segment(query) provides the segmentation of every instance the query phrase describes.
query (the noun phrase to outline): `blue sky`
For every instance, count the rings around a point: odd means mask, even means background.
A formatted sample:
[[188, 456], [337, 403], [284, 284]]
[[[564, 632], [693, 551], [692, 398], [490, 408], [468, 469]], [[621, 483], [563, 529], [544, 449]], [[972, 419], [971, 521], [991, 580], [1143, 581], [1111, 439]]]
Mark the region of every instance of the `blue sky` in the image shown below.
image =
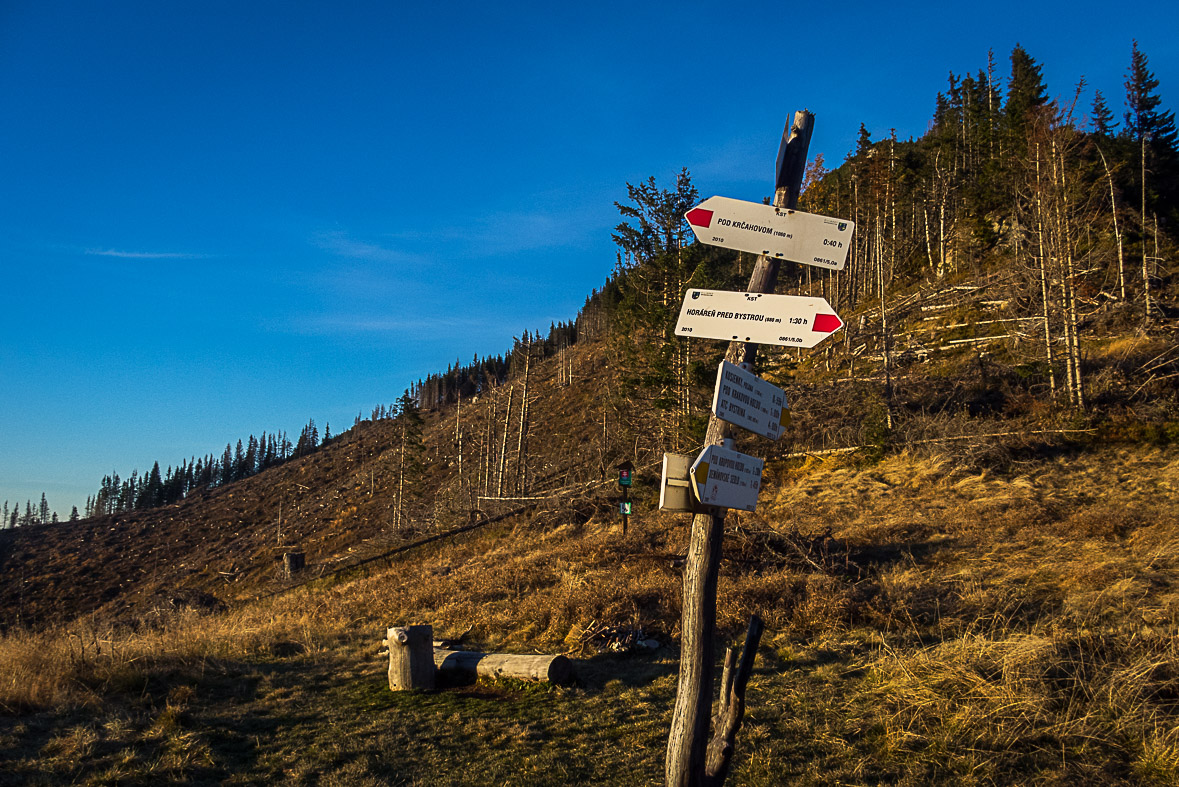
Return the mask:
[[522, 3], [72, 2], [0, 0], [0, 436], [0, 500], [38, 502], [42, 491], [62, 517], [96, 490], [103, 474], [180, 463], [264, 430], [297, 433], [310, 417], [338, 433], [378, 403], [391, 403], [409, 383], [460, 358], [501, 353], [520, 332], [570, 318], [613, 266], [614, 200], [625, 200], [625, 184], [654, 176], [665, 186], [686, 166], [702, 194], [756, 200], [769, 194], [779, 135], [795, 108], [817, 114], [811, 152], [838, 164], [852, 147], [861, 121], [877, 140], [894, 127], [901, 139], [923, 134], [948, 73], [978, 72], [992, 48], [1005, 85], [1011, 48], [1019, 41], [1041, 65], [1051, 95], [1069, 95], [1080, 76], [1102, 91], [1119, 116], [1132, 38], [1148, 56], [1167, 109], [1179, 107], [1179, 13], [1170, 2], [870, 3]]

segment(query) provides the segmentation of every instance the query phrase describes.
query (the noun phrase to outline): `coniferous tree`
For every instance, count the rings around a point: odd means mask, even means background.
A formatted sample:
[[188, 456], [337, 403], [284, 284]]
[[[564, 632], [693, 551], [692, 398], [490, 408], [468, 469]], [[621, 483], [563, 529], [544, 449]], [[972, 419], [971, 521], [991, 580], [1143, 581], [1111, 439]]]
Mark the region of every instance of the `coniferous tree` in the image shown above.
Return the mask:
[[1026, 128], [1029, 112], [1043, 106], [1047, 100], [1046, 88], [1041, 75], [1041, 68], [1020, 44], [1016, 44], [1011, 53], [1011, 73], [1008, 85], [1006, 112], [1008, 127], [1017, 144], [1022, 139], [1026, 139]]
[[233, 473], [234, 468], [233, 453], [233, 446], [228, 442], [222, 456], [219, 468], [219, 485], [226, 485], [234, 480]]
[[244, 459], [243, 473], [243, 477], [248, 477], [253, 475], [259, 471], [259, 443], [252, 433], [249, 437]]
[[1177, 133], [1173, 111], [1160, 111], [1161, 99], [1156, 93], [1159, 83], [1149, 68], [1147, 59], [1133, 40], [1131, 62], [1125, 81], [1127, 111], [1124, 116], [1123, 137], [1134, 143], [1138, 151], [1138, 188], [1140, 200], [1139, 239], [1141, 250], [1144, 315], [1149, 319], [1152, 315], [1153, 306], [1151, 258], [1148, 253], [1147, 234], [1151, 213], [1156, 212], [1159, 204], [1169, 205], [1174, 213], [1175, 198], [1179, 193], [1178, 174]]
[[1148, 58], [1140, 50], [1135, 39], [1132, 48], [1131, 62], [1125, 81], [1127, 110], [1124, 116], [1124, 134], [1133, 141], [1146, 143], [1154, 155], [1162, 157], [1174, 156], [1178, 137], [1174, 111], [1161, 111], [1161, 98], [1155, 93], [1160, 84], [1148, 66]]
[[1150, 69], [1146, 55], [1139, 49], [1136, 39], [1133, 43], [1130, 67], [1126, 75], [1126, 111], [1124, 117], [1123, 136], [1136, 144], [1139, 149], [1146, 180], [1153, 185], [1143, 184], [1144, 203], [1148, 209], [1155, 210], [1160, 199], [1167, 202], [1172, 209], [1179, 193], [1175, 180], [1177, 161], [1179, 157], [1179, 136], [1173, 111], [1163, 111], [1161, 98], [1157, 93], [1159, 82]]
[[69, 520], [71, 522], [77, 522], [79, 519], [79, 513], [78, 509], [75, 504], [71, 509]]
[[1109, 108], [1101, 91], [1097, 88], [1094, 95], [1090, 121], [1092, 133], [1099, 137], [1112, 137], [1117, 125], [1112, 112]]
[[238, 439], [234, 451], [232, 461], [232, 470], [231, 474], [232, 480], [240, 480], [246, 477], [246, 460], [244, 448], [242, 439]]
[[141, 510], [157, 507], [162, 503], [163, 491], [163, 485], [158, 460], [149, 472], [144, 474], [143, 482], [136, 491], [134, 499], [134, 509]]

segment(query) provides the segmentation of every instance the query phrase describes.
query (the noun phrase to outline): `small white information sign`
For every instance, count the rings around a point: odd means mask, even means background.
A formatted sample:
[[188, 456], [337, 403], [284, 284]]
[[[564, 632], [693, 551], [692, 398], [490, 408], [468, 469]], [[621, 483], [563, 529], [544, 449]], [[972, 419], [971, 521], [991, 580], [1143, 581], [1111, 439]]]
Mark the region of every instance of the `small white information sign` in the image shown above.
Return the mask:
[[734, 364], [722, 360], [719, 366], [713, 401], [713, 413], [722, 420], [774, 440], [778, 439], [788, 418], [785, 391]]
[[661, 488], [658, 509], [675, 512], [694, 512], [693, 496], [690, 491], [691, 483], [690, 471], [693, 460], [693, 456], [664, 453]]
[[844, 325], [824, 298], [692, 289], [685, 294], [676, 328], [676, 335], [700, 338], [743, 341], [756, 343], [811, 348]]
[[714, 196], [687, 212], [685, 217], [696, 236], [702, 243], [789, 260], [830, 270], [842, 270], [845, 266], [855, 224], [850, 221], [718, 196]]
[[697, 499], [704, 505], [721, 508], [755, 511], [765, 461], [721, 446], [712, 445], [705, 448], [691, 466], [691, 475]]

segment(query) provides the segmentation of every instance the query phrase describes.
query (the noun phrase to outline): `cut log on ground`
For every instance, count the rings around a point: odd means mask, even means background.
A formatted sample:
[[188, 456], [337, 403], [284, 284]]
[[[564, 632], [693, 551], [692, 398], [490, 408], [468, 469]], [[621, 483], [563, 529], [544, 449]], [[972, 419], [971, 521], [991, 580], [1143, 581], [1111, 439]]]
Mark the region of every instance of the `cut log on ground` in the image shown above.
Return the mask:
[[454, 676], [500, 678], [508, 678], [564, 684], [573, 679], [572, 661], [562, 655], [532, 655], [483, 653], [471, 651], [457, 651], [435, 648], [433, 652], [434, 663], [439, 671]]

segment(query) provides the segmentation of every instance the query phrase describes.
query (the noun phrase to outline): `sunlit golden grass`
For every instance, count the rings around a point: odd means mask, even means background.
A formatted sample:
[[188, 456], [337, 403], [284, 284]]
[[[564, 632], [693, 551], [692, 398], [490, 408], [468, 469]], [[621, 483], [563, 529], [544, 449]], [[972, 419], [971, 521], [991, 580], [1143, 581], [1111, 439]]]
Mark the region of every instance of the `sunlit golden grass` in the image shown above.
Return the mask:
[[57, 707], [97, 707], [105, 695], [139, 690], [150, 677], [177, 671], [201, 671], [210, 661], [270, 657], [292, 649], [303, 652], [321, 647], [320, 638], [332, 630], [306, 613], [276, 615], [274, 610], [259, 606], [217, 616], [177, 615], [164, 627], [137, 631], [99, 627], [92, 623], [78, 623], [65, 628], [38, 632], [12, 631], [0, 638], [0, 708], [12, 712]]

